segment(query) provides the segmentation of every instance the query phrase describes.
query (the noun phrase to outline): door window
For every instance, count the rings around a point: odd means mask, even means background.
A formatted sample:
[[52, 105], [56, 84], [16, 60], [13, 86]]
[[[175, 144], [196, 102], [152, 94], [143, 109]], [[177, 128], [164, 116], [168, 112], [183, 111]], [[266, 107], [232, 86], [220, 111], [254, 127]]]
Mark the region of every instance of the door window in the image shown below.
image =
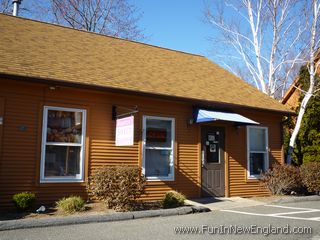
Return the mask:
[[213, 132], [209, 132], [207, 135], [205, 144], [206, 152], [206, 159], [207, 163], [220, 163], [220, 133], [219, 131], [215, 131]]

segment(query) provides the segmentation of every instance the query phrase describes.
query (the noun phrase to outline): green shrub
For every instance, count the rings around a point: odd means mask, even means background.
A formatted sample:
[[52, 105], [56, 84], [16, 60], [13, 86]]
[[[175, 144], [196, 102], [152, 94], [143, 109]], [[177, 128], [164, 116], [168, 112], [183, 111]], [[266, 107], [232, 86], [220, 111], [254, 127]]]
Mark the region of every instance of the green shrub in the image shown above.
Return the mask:
[[317, 192], [319, 195], [320, 191], [320, 162], [310, 162], [303, 164], [300, 168], [300, 173], [302, 180], [303, 183], [307, 188], [309, 192]]
[[303, 187], [299, 172], [299, 168], [291, 165], [286, 165], [274, 164], [271, 169], [262, 174], [261, 183], [274, 195], [278, 195], [289, 194], [293, 191], [301, 191], [302, 187]]
[[24, 192], [16, 194], [13, 197], [13, 201], [16, 207], [19, 211], [23, 211], [28, 209], [31, 207], [32, 207], [36, 200], [36, 197], [34, 193], [28, 192]]
[[81, 197], [77, 196], [71, 196], [67, 198], [63, 198], [56, 202], [57, 207], [63, 211], [67, 213], [72, 213], [82, 211], [85, 209], [85, 202]]
[[96, 199], [104, 201], [108, 207], [118, 211], [125, 211], [130, 209], [135, 201], [144, 193], [146, 181], [145, 177], [141, 174], [141, 168], [137, 166], [104, 166], [97, 170], [89, 179], [88, 187], [87, 188], [90, 196]]
[[176, 191], [170, 191], [166, 192], [162, 200], [162, 204], [164, 208], [172, 208], [176, 207], [183, 206], [186, 199], [186, 197], [182, 194]]

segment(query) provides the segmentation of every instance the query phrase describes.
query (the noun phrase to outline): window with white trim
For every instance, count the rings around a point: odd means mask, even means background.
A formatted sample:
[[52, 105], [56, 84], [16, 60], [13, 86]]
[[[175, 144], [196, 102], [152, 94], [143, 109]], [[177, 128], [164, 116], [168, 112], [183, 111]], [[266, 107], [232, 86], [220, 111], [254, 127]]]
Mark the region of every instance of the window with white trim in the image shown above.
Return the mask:
[[76, 182], [83, 181], [84, 158], [85, 138], [86, 116], [86, 110], [82, 109], [68, 108], [45, 106], [43, 113], [42, 145], [41, 158], [41, 165], [40, 182]]
[[268, 130], [266, 127], [248, 126], [247, 127], [247, 146], [248, 162], [247, 166], [248, 176], [250, 178], [258, 178], [261, 174], [261, 173], [266, 171], [267, 170], [269, 166], [268, 155]]
[[143, 172], [148, 180], [174, 180], [174, 141], [175, 123], [174, 118], [170, 118], [149, 116], [143, 116], [143, 165], [142, 163]]

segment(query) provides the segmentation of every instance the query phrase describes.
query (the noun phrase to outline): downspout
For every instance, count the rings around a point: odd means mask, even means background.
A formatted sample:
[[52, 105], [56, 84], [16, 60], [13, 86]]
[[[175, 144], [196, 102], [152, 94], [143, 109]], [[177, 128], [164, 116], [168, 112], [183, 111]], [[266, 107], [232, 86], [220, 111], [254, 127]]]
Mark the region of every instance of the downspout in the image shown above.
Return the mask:
[[12, 15], [14, 16], [18, 16], [19, 8], [20, 3], [21, 5], [22, 0], [13, 0], [12, 2], [13, 6], [13, 10]]

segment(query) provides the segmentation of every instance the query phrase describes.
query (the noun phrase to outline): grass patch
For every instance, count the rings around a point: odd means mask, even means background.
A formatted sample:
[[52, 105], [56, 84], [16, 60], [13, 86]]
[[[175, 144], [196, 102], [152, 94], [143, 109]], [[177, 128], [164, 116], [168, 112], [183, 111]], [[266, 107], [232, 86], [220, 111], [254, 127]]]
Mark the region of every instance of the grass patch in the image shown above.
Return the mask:
[[83, 211], [85, 210], [85, 202], [81, 197], [77, 196], [71, 196], [67, 198], [63, 198], [56, 202], [56, 205], [59, 210], [61, 210], [66, 213], [73, 213]]

